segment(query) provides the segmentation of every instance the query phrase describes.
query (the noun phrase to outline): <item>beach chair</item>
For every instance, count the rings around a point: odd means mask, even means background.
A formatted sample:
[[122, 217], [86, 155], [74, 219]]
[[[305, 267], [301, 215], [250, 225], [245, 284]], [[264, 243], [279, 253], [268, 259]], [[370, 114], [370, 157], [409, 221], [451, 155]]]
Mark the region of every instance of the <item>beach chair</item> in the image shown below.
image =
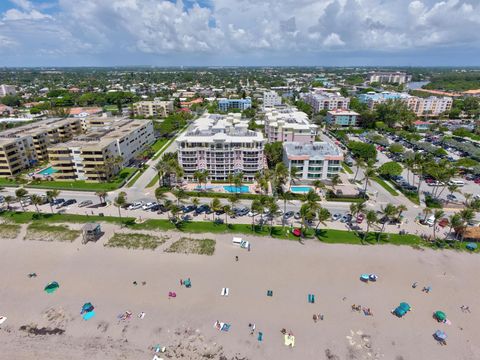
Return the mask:
[[222, 296], [228, 296], [229, 294], [229, 288], [222, 288], [221, 295]]
[[231, 326], [230, 324], [224, 323], [220, 330], [226, 332], [228, 332]]
[[295, 337], [292, 335], [285, 334], [284, 337], [284, 344], [287, 346], [291, 346], [293, 348], [295, 345]]
[[271, 290], [267, 290], [267, 296], [273, 297], [273, 291]]

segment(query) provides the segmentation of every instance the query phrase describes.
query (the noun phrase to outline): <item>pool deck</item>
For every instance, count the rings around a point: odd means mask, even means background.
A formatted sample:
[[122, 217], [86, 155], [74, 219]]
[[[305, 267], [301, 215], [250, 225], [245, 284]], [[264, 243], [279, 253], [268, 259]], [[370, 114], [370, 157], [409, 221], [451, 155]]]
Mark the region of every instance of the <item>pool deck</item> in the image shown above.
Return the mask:
[[[228, 183], [210, 183], [201, 185], [201, 190], [198, 188], [199, 184], [197, 183], [187, 183], [182, 187], [187, 191], [204, 191], [208, 192], [227, 193], [236, 193], [234, 192], [229, 192], [224, 189], [225, 186], [235, 186]], [[256, 184], [242, 184], [242, 187], [248, 187], [248, 192], [238, 192], [241, 193], [246, 194], [250, 193], [255, 194], [260, 192]]]

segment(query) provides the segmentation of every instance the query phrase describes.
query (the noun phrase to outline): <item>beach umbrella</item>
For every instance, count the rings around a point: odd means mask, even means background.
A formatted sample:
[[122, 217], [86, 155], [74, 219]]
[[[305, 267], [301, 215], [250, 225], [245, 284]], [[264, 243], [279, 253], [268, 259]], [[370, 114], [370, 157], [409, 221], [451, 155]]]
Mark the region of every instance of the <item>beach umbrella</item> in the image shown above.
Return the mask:
[[478, 247], [476, 243], [468, 243], [466, 246], [467, 249], [471, 251], [474, 251]]
[[59, 287], [59, 286], [58, 282], [54, 281], [52, 282], [51, 282], [45, 286], [44, 291], [50, 294], [51, 293], [55, 292]]
[[441, 340], [446, 340], [447, 336], [447, 335], [444, 331], [438, 330], [437, 330], [434, 335], [436, 339]]
[[89, 302], [85, 303], [82, 307], [82, 309], [81, 313], [89, 312], [93, 310], [94, 308], [94, 306]]
[[361, 280], [367, 282], [369, 279], [369, 275], [367, 274], [361, 274], [360, 279]]
[[435, 318], [439, 321], [445, 321], [446, 319], [447, 318], [445, 313], [441, 311], [436, 311], [434, 314]]

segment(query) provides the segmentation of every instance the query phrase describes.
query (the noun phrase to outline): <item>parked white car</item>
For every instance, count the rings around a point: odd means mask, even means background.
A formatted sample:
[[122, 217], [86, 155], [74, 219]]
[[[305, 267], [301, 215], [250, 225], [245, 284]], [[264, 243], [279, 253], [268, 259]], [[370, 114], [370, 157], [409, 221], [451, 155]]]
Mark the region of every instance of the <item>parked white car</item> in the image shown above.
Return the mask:
[[129, 206], [128, 206], [127, 210], [134, 210], [139, 209], [143, 206], [143, 202], [135, 202], [133, 203]]

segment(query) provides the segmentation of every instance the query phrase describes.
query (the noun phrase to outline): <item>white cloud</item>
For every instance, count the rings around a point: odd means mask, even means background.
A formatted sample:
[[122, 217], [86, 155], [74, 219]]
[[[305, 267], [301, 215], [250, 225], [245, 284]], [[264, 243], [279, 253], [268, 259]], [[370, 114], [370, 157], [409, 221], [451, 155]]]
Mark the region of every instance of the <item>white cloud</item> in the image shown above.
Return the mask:
[[312, 54], [341, 50], [344, 57], [345, 52], [379, 52], [398, 53], [449, 48], [480, 49], [480, 38], [477, 33], [480, 26], [480, 0], [263, 0], [209, 0], [208, 6], [190, 2], [159, 0], [59, 0], [54, 13], [45, 14], [43, 5], [26, 0], [9, 0], [17, 6], [1, 14], [0, 32], [9, 38], [15, 38], [18, 43], [31, 51], [42, 51], [45, 55], [53, 52], [68, 55], [81, 53], [107, 57], [112, 54], [155, 54], [179, 57], [183, 54], [197, 56], [254, 56], [274, 57], [278, 54]]

